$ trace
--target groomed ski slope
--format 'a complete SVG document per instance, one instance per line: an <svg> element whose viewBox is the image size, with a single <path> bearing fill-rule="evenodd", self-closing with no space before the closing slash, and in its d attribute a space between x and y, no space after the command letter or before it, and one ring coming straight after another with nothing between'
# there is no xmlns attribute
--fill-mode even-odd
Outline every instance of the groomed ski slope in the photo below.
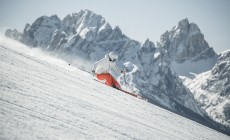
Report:
<svg viewBox="0 0 230 140"><path fill-rule="evenodd" d="M105 140L122 139L126 140L131 139L151 140L155 139L175 140L229 140L229 137L223 134L192 121L172 113L149 103L126 94L95 81L90 74L68 65L60 61L53 61L55 64L42 60L35 55L29 55L24 52L31 49L21 48L17 49L12 47L0 45L0 139L5 140L34 140L38 139L49 140L68 140L91 139Z"/></svg>

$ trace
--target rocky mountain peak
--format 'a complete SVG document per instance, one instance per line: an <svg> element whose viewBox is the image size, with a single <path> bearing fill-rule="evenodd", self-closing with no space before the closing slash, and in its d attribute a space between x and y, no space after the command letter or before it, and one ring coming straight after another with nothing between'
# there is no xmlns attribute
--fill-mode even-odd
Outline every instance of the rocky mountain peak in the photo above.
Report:
<svg viewBox="0 0 230 140"><path fill-rule="evenodd" d="M218 59L217 63L218 61L218 63L222 61L229 62L230 60L230 50L225 50L227 51L222 52L219 58Z"/></svg>
<svg viewBox="0 0 230 140"><path fill-rule="evenodd" d="M7 29L5 33L5 35L13 39L18 40L20 38L21 34L20 31L19 33L17 29L13 29L13 30L11 29Z"/></svg>
<svg viewBox="0 0 230 140"><path fill-rule="evenodd" d="M180 36L180 34L184 34L186 36L190 37L194 35L201 35L202 37L203 38L204 38L203 35L200 30L198 26L194 23L189 23L189 20L186 18L178 22L178 25L173 28L172 31L176 32L176 34L174 34Z"/></svg>
<svg viewBox="0 0 230 140"><path fill-rule="evenodd" d="M230 94L230 50L223 52L218 59L216 64L213 68L211 72L212 77L210 81L208 81L208 84L205 84L204 88L208 88L212 89L213 93L218 93L222 96L229 96ZM211 88L214 87L216 88Z"/></svg>
<svg viewBox="0 0 230 140"><path fill-rule="evenodd" d="M161 37L161 42L159 43L159 47L161 47L165 50L166 54L166 59L172 60L178 63L182 63L187 60L195 61L199 61L197 59L195 60L193 59L199 57L200 55L204 56L200 59L206 59L212 57L213 57L217 54L211 48L208 44L204 38L204 36L201 32L197 25L194 23L189 23L188 19L187 18L180 21L177 26L173 27L171 31L166 31Z"/></svg>
<svg viewBox="0 0 230 140"><path fill-rule="evenodd" d="M28 24L26 25L22 35L20 39L20 41L30 46L37 46L46 47L49 42L50 42L52 34L55 30L60 28L61 26L61 22L57 15L53 15L49 17L47 16L42 16L35 20L35 21L32 25Z"/></svg>
<svg viewBox="0 0 230 140"><path fill-rule="evenodd" d="M123 39L121 38L125 37L122 32L121 29L117 26L116 26L113 31L111 37L112 40L117 39Z"/></svg>
<svg viewBox="0 0 230 140"><path fill-rule="evenodd" d="M196 78L189 82L188 82L187 86L191 91L194 95L195 99L197 100L201 107L205 109L205 110L212 119L225 125L229 127L230 125L230 101L229 103L230 92L230 50L228 50L220 54L216 63L212 69L206 72L200 74L196 76Z"/></svg>
<svg viewBox="0 0 230 140"><path fill-rule="evenodd" d="M177 29L183 30L187 30L188 29L190 24L188 19L186 18L178 22L178 24L176 28Z"/></svg>
<svg viewBox="0 0 230 140"><path fill-rule="evenodd" d="M100 15L98 15L93 12L89 10L82 10L82 11L74 15L75 18L74 23L76 33L80 35L82 38L86 38L86 36L87 36L92 39L93 38L96 36L96 32L97 33L105 28L110 28L110 27L104 18Z"/></svg>
<svg viewBox="0 0 230 140"><path fill-rule="evenodd" d="M50 16L42 16L35 20L35 21L31 26L31 28L35 30L42 26L46 26L50 27L55 26L58 28L60 28L60 19L56 16L58 15L51 15L53 16L48 17Z"/></svg>
<svg viewBox="0 0 230 140"><path fill-rule="evenodd" d="M144 51L149 52L147 53L152 52L156 49L156 48L154 43L147 38L142 45L141 50Z"/></svg>

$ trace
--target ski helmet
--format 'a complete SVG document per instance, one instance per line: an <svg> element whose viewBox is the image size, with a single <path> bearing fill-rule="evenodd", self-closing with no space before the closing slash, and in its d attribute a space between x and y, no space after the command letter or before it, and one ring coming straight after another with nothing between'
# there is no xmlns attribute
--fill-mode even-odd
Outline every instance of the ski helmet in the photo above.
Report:
<svg viewBox="0 0 230 140"><path fill-rule="evenodd" d="M116 61L114 60L118 59L118 55L114 52L110 52L109 55L109 57L111 61Z"/></svg>

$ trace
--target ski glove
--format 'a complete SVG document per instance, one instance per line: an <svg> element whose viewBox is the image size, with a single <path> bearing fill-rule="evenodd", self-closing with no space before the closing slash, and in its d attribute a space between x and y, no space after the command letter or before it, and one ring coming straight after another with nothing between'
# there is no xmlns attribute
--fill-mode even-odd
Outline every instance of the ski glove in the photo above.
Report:
<svg viewBox="0 0 230 140"><path fill-rule="evenodd" d="M96 74L94 70L92 70L92 76L95 76Z"/></svg>

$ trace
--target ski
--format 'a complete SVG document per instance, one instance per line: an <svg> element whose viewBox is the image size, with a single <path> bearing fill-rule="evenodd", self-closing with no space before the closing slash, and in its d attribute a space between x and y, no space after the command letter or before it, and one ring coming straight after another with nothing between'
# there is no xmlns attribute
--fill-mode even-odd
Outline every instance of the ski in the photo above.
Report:
<svg viewBox="0 0 230 140"><path fill-rule="evenodd" d="M116 89L123 92L124 93L128 94L134 97L141 99L145 101L146 101L148 100L144 99L140 96L130 92L126 91L122 89L114 88L115 89ZM104 83L95 79L94 80L103 84L104 84ZM112 88L113 88L113 87L112 86Z"/></svg>
<svg viewBox="0 0 230 140"><path fill-rule="evenodd" d="M136 97L138 97L138 95L129 92L122 89L117 89L117 90L119 90L132 96ZM115 88L116 89L116 88Z"/></svg>
<svg viewBox="0 0 230 140"><path fill-rule="evenodd" d="M130 95L137 98L141 99L145 101L149 101L148 100L143 98L140 96L130 92L126 91L122 89L116 89L121 91L122 91L122 92Z"/></svg>

